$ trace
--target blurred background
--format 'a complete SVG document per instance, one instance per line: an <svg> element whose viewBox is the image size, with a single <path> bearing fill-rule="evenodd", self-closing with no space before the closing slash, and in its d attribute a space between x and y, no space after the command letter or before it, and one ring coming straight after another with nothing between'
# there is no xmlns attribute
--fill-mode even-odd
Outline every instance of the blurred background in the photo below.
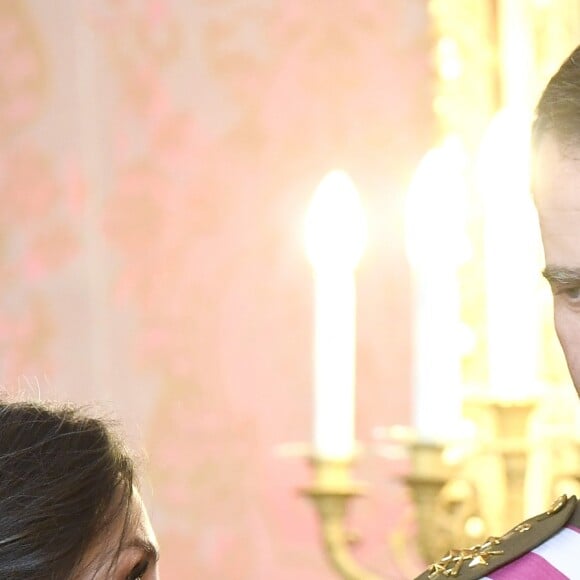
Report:
<svg viewBox="0 0 580 580"><path fill-rule="evenodd" d="M16 398L49 398L93 405L119 420L132 446L142 455L145 494L161 544L163 577L246 580L329 580L334 577L319 542L317 515L298 492L312 477L306 460L313 431L313 357L314 281L303 243L303 220L317 185L332 168L346 170L356 185L368 222L368 242L357 271L356 435L363 447L355 472L370 485L369 495L354 505L352 524L364 539L356 554L388 578L409 578L422 569L426 554L416 547L421 531L408 475L414 470L412 441L446 441L476 432L461 402L472 392L497 394L505 389L520 401L550 393L541 424L576 425L574 408L563 418L552 411L572 392L551 328L549 299L538 275L541 258L528 197L506 203L505 190L525 189L526 126L541 87L580 38L580 10L573 1L525 0L368 0L362 1L192 0L4 0L0 5L0 391ZM524 254L517 283L505 291L505 267ZM553 489L549 481L527 504L540 508Z"/></svg>

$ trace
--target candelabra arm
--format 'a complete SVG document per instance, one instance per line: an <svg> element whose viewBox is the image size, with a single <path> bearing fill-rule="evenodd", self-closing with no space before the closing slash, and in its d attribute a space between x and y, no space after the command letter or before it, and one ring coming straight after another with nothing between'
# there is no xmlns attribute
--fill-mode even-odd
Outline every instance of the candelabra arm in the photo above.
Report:
<svg viewBox="0 0 580 580"><path fill-rule="evenodd" d="M352 499L362 493L362 487L351 479L349 462L314 460L313 464L315 476L313 485L303 491L315 504L320 519L322 539L327 556L331 564L344 580L383 580L378 576L365 569L357 563L352 554L351 548L355 538L353 534L346 527L347 506Z"/></svg>

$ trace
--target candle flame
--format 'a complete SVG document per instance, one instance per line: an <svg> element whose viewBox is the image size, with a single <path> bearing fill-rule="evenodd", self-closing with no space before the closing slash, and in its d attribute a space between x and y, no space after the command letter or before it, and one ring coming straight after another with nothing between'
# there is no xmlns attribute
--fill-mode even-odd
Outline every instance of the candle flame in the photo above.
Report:
<svg viewBox="0 0 580 580"><path fill-rule="evenodd" d="M405 210L406 226L406 248L409 261L414 270L419 271L433 269L440 271L441 259L460 265L469 259L471 252L471 245L466 232L467 217L468 185L466 179L467 154L458 138L450 136L441 145L428 151L418 166L408 191Z"/></svg>
<svg viewBox="0 0 580 580"><path fill-rule="evenodd" d="M305 241L308 257L316 270L354 270L363 254L367 238L367 228L365 215L354 183L344 171L334 170L326 175L316 190L306 216L305 229Z"/></svg>

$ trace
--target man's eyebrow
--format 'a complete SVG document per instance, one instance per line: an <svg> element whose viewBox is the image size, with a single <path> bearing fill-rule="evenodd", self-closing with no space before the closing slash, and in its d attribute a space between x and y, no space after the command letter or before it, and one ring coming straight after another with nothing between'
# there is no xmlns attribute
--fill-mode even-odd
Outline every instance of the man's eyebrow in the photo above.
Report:
<svg viewBox="0 0 580 580"><path fill-rule="evenodd" d="M126 543L123 547L126 548L136 548L141 550L147 554L151 558L156 562L158 561L160 556L158 548L151 542L147 540L140 538L136 538Z"/></svg>
<svg viewBox="0 0 580 580"><path fill-rule="evenodd" d="M568 286L575 284L580 285L580 268L573 268L553 266L548 266L543 270L542 274L547 281L552 285Z"/></svg>

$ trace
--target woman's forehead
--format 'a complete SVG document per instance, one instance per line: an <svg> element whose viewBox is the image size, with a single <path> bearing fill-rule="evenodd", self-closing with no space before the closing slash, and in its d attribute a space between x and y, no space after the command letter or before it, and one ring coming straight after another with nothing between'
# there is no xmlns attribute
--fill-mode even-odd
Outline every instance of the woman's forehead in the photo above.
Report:
<svg viewBox="0 0 580 580"><path fill-rule="evenodd" d="M146 508L138 491L134 489L127 509L119 510L111 526L105 531L103 536L97 539L83 559L85 563L81 568L82 572L75 580L109 580L111 571L118 564L123 564L124 560L131 558L138 554L142 555L153 561L157 561L159 557L159 547Z"/></svg>
<svg viewBox="0 0 580 580"><path fill-rule="evenodd" d="M126 534L126 538L122 543L122 549L126 547L138 547L143 549L148 552L152 552L157 558L159 549L156 537L145 505L138 490L134 489L131 500L130 511L130 524Z"/></svg>

